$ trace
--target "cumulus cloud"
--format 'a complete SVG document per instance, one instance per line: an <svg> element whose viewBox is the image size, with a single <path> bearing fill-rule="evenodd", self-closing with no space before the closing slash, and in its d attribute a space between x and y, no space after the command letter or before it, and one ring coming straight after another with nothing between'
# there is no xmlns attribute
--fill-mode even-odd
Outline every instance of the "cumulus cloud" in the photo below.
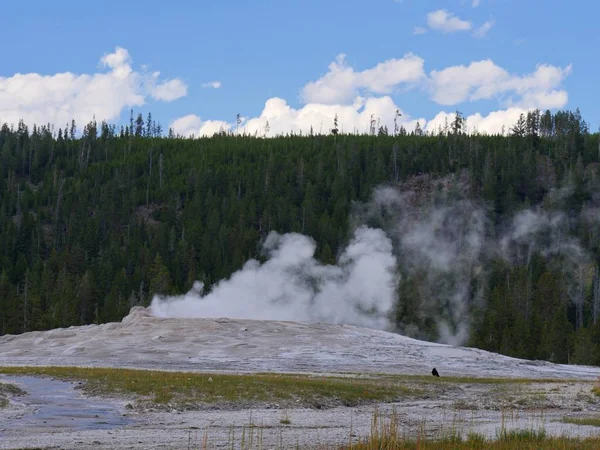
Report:
<svg viewBox="0 0 600 450"><path fill-rule="evenodd" d="M430 29L442 32L447 34L472 30L474 27L470 21L460 19L452 13L442 9L430 12L426 17L428 25ZM473 30L473 36L477 38L484 38L487 34L495 24L495 20L489 20ZM413 34L423 34L426 30L422 27L415 27ZM480 2L476 0L472 3L473 8L479 6Z"/></svg>
<svg viewBox="0 0 600 450"><path fill-rule="evenodd" d="M329 66L328 72L318 80L310 82L302 89L301 97L305 103L338 104L349 103L362 92L381 94L389 94L400 85L410 86L420 81L425 75L423 68L424 63L423 59L411 53L408 53L399 59L390 59L378 64L372 68L357 72L346 63L346 54L340 54Z"/></svg>
<svg viewBox="0 0 600 450"><path fill-rule="evenodd" d="M467 117L468 130L493 134L508 130L518 119L520 114L525 114L532 109L554 109L564 107L568 100L568 93L560 87L572 69L570 65L564 68L548 65L538 65L534 72L522 75L511 74L490 60L476 61L466 66L462 65L449 67L425 75L423 59L413 54L408 54L400 59L391 59L359 72L347 64L344 55L340 55L329 67L329 71L322 77L305 85L301 96L307 103L296 109L280 98L269 98L259 116L243 119L239 127L224 121L204 120L193 114L175 120L171 125L176 133L187 136L209 136L217 132L237 130L241 133L255 134L268 137L292 132L307 134L311 129L316 133L329 133L337 113L339 127L344 132L365 133L369 131L372 117L380 126L386 126L391 133L394 129L394 117L397 124L410 131L414 130L418 120L421 127L433 132L444 126L446 120L453 121L454 113L442 111L428 122L423 118L411 118L410 111L405 111L388 95L376 96L395 91L403 86L423 88L434 102L443 105L455 105L465 102L494 99L498 101L503 109L483 115L478 113ZM396 117L396 111L402 113L401 117Z"/></svg>
<svg viewBox="0 0 600 450"><path fill-rule="evenodd" d="M178 99L187 95L187 85L178 79L174 79L156 85L151 92L152 97L158 100L169 102Z"/></svg>
<svg viewBox="0 0 600 450"><path fill-rule="evenodd" d="M478 7L481 3L481 0L472 0L472 7L474 8Z"/></svg>
<svg viewBox="0 0 600 450"><path fill-rule="evenodd" d="M430 76L430 87L433 100L442 105L452 105L467 101L490 99L504 95L509 96L505 101L506 106L537 107L541 108L552 107L561 107L566 104L567 96L565 90L556 90L571 72L571 65L563 68L545 64L537 66L535 72L521 76L511 74L488 59L481 61L473 62L467 66L462 65L449 67L440 71L431 71ZM509 95L516 95L520 97L517 101L513 100Z"/></svg>
<svg viewBox="0 0 600 450"><path fill-rule="evenodd" d="M493 111L486 115L476 113L465 117L467 128L467 132L471 133L476 132L490 134L506 134L509 130L518 120L521 114L525 114L530 110L521 108L507 108L509 109ZM439 129L443 130L446 124L451 124L456 116L456 112L445 112L443 111L438 114L426 124L425 131L436 133Z"/></svg>
<svg viewBox="0 0 600 450"><path fill-rule="evenodd" d="M357 103L351 106L311 104L299 109L291 108L284 99L276 98L268 99L260 116L248 119L244 119L238 131L242 133L271 137L292 132L308 134L312 128L314 133L329 134L336 114L341 128L345 133L368 133L372 113L375 120L379 119L380 126L387 126L389 131L393 132L395 111L400 109L389 97L367 99L357 99ZM476 113L465 117L467 127L465 131L469 133L506 134L518 120L520 115L537 108L526 108L512 107L506 109L493 111L487 114ZM235 124L217 120L204 120L193 114L177 119L171 123L171 128L179 135L190 137L210 136L221 131L235 131ZM414 130L418 121L422 130L435 134L447 124L451 124L457 113L441 111L428 121L424 118L414 119L405 114L397 120L398 127L402 126L410 132ZM265 132L267 121L269 122L269 131Z"/></svg>
<svg viewBox="0 0 600 450"><path fill-rule="evenodd" d="M564 107L568 100L568 93L564 90L553 90L548 92L540 91L529 92L524 95L519 103L521 105L528 108L551 109L555 109Z"/></svg>
<svg viewBox="0 0 600 450"><path fill-rule="evenodd" d="M219 81L210 81L212 82L207 82L202 84L202 86L203 88L207 88L218 89L222 87L222 83Z"/></svg>
<svg viewBox="0 0 600 450"><path fill-rule="evenodd" d="M202 120L198 115L190 114L175 120L170 124L170 128L174 131L175 134L187 137L196 137L211 136L221 131L226 131L230 129L231 125L224 121L216 120Z"/></svg>
<svg viewBox="0 0 600 450"><path fill-rule="evenodd" d="M478 38L482 38L486 36L489 31L495 25L495 21L493 20L489 20L479 27L473 32L474 36Z"/></svg>
<svg viewBox="0 0 600 450"><path fill-rule="evenodd" d="M143 105L148 97L166 101L171 101L186 94L187 88L181 80L177 79L161 82L158 73L150 74L133 70L130 53L125 48L117 47L114 52L104 55L99 62L106 71L90 74L75 74L67 72L50 75L43 75L35 73L22 74L18 73L8 77L0 77L0 118L4 123L17 124L22 118L28 125L52 123L58 126L74 119L79 123L87 123L95 116L97 120L112 120L117 119L123 109Z"/></svg>
<svg viewBox="0 0 600 450"><path fill-rule="evenodd" d="M539 108L562 108L568 100L567 92L559 88L571 71L571 65L563 68L546 64L538 65L533 73L521 75L512 74L497 65L490 59L472 62L468 66L462 65L452 66L439 70L432 70L428 77L424 71L424 60L416 55L409 53L400 59L390 59L362 71L357 71L346 62L345 55L341 54L330 64L328 72L320 78L305 85L300 94L305 103L332 105L350 104L360 95L389 94L400 88L428 87L432 101L444 105L453 105L467 101L486 100L496 98L503 101L502 105L506 107ZM481 36L494 25L492 21L487 23L475 32Z"/></svg>
<svg viewBox="0 0 600 450"><path fill-rule="evenodd" d="M292 132L298 134L309 134L312 127L314 133L328 133L333 126L334 119L337 113L339 128L345 132L367 133L370 127L371 117L379 121L379 126L387 126L391 133L394 128L394 119L397 110L402 114L397 121L398 127L403 126L409 130L414 129L417 121L404 114L399 106L388 96L374 98L367 98L357 97L352 105L330 105L314 103L310 103L298 109L292 107L282 98L272 98L267 101L260 115L243 121L239 128L240 133L254 134L270 137ZM188 136L209 136L222 129L227 131L236 129L234 124L220 121L202 121L198 116L189 115L174 121L171 126L176 133ZM425 123L425 119L420 118L421 125Z"/></svg>
<svg viewBox="0 0 600 450"><path fill-rule="evenodd" d="M427 24L431 29L447 33L451 33L470 30L472 26L471 22L463 20L445 10L442 9L427 13Z"/></svg>

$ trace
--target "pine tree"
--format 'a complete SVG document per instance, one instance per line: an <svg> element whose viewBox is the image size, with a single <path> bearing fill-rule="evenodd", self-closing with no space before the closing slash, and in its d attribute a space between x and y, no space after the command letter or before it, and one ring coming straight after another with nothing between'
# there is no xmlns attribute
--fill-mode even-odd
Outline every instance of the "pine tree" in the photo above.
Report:
<svg viewBox="0 0 600 450"><path fill-rule="evenodd" d="M139 113L136 120L135 125L135 134L134 132L135 137L142 137L144 134L144 122L143 117L141 113Z"/></svg>

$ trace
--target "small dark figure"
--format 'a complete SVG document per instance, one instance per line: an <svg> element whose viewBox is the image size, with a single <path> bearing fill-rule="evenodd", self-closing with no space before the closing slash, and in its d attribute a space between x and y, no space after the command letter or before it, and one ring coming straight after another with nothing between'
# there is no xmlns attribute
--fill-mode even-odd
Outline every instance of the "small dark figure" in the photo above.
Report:
<svg viewBox="0 0 600 450"><path fill-rule="evenodd" d="M437 368L433 368L432 373L433 376L438 377L439 377L439 374L437 370L435 369Z"/></svg>

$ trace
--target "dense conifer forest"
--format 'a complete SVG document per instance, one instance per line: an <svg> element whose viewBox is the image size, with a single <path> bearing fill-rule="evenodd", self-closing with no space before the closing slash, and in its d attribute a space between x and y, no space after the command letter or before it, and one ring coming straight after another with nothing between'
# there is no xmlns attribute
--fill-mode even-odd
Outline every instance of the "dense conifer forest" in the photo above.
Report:
<svg viewBox="0 0 600 450"><path fill-rule="evenodd" d="M211 138L187 139L164 133L151 117L139 117L121 128L106 124L89 123L80 131L74 122L58 130L48 126L3 125L0 129L0 334L6 334L120 320L135 305L148 305L154 293L171 294L187 292L198 279L208 286L238 270L249 258L261 258L260 243L270 231L303 233L317 241L317 258L324 263L335 263L337 253L349 240L353 204L368 202L376 186L407 183L422 176L440 180L452 174L467 174L468 184L462 193L485 204L492 232L497 234L516 213L533 208L559 208L566 218L560 228L562 242L576 242L586 256L573 268L566 261L571 255L534 250L512 262L492 257L486 262L482 301L470 304L471 326L467 344L517 357L575 363L600 364L600 208L599 135L590 131L578 111L536 112L524 116L504 135L465 134L462 116L434 134L417 131L372 129L370 134L354 135L336 133L283 136L268 138L221 133ZM424 295L417 280L400 283L395 321L415 324L421 338L437 339L438 329L418 311Z"/></svg>

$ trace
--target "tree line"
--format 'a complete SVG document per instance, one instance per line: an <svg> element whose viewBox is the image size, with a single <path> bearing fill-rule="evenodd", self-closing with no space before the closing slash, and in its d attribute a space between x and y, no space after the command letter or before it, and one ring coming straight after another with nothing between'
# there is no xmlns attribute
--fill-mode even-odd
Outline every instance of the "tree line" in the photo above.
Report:
<svg viewBox="0 0 600 450"><path fill-rule="evenodd" d="M578 111L534 111L522 116L506 135L466 134L463 115L434 133L372 127L370 135L330 134L289 135L267 138L222 132L210 138L185 139L169 131L166 136L151 116L132 115L129 123L121 127L92 121L79 131L74 121L56 131L52 126L0 126L0 334L120 320L134 305L148 305L154 293L171 294L187 292L197 279L209 286L239 269L249 258L261 259L259 243L270 231L303 233L314 238L318 245L316 257L324 263L334 263L337 252L348 242L352 202L368 202L374 187L386 183L397 183L425 173L435 178L467 170L470 176L469 195L490 204L490 220L499 225L518 210L540 204L551 190L570 182L574 189L563 207L567 215L579 217L586 205L600 205L596 190L599 176L600 142L598 133L592 133ZM597 227L578 219L566 232L578 239L593 258L580 272L580 302L575 305L564 273L551 258L537 253L525 265L490 261L483 306L473 305L470 345L514 356L600 365L599 276L600 250ZM418 323L436 340L437 329L415 313L420 299L418 290L401 286L395 320Z"/></svg>

